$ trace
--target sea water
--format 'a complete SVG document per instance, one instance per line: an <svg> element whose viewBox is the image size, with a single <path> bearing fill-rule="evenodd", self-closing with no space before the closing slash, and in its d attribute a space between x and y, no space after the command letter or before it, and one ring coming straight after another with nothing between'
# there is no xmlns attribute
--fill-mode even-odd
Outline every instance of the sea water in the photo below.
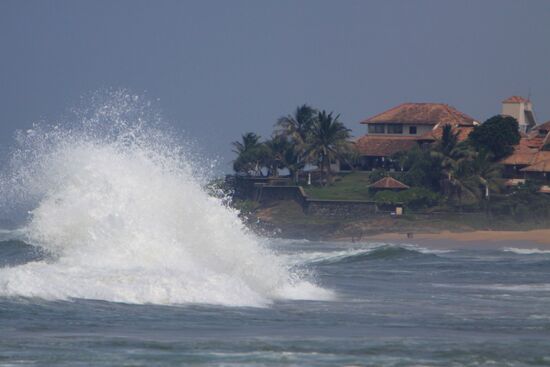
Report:
<svg viewBox="0 0 550 367"><path fill-rule="evenodd" d="M206 194L203 175L183 144L150 121L138 97L117 92L72 123L40 125L21 133L0 179L2 214L16 222L15 228L0 230L0 366L28 365L167 366L183 365L212 366L344 365L391 366L517 366L550 365L550 252L509 243L493 250L436 250L406 243L336 243L261 238L248 231L233 210L217 195Z"/></svg>
<svg viewBox="0 0 550 367"><path fill-rule="evenodd" d="M135 270L135 284L127 271L122 277L115 270L108 281L100 266L68 264L65 273L57 268L62 265L24 242L6 241L0 243L0 263L2 267L0 305L0 365L123 366L280 366L542 366L550 364L550 254L539 251L473 250L433 251L412 245L384 243L342 244L299 241L270 240L265 243L281 261L302 274L307 273L310 281L334 293L331 299L296 300L291 298L259 296L236 300L232 293L244 293L229 282L224 289L204 289L206 296L200 296L201 288L184 295L189 287L181 274L157 269L165 278L148 279L149 271ZM177 295L171 299L165 295L172 284ZM83 279L81 266L89 271L87 281ZM46 291L36 289L46 281Z"/></svg>

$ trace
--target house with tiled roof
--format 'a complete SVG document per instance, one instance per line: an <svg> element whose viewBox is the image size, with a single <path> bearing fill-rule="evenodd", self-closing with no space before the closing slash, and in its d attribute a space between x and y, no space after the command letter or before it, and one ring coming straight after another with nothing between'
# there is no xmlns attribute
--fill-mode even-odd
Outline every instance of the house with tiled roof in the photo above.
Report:
<svg viewBox="0 0 550 367"><path fill-rule="evenodd" d="M548 181L550 178L550 120L549 122L534 126L528 134L522 134L520 141L514 148L513 153L499 162L504 166L504 176L513 180L509 183L511 185L517 182L521 182L527 179Z"/></svg>
<svg viewBox="0 0 550 367"><path fill-rule="evenodd" d="M391 158L395 153L408 150L419 145L432 143L440 138L445 125L451 125L454 131L458 133L459 140L465 140L471 131L478 122L473 118L449 105L440 103L404 103L362 121L361 124L367 125L367 134L357 139L355 143L361 156L361 168L368 170L379 167L388 167Z"/></svg>

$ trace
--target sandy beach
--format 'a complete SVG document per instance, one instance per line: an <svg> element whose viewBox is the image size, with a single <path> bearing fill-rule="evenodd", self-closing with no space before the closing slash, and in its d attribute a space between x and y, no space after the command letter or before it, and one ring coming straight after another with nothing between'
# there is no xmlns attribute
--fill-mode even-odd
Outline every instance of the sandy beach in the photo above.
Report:
<svg viewBox="0 0 550 367"><path fill-rule="evenodd" d="M362 240L373 241L393 241L415 243L441 248L464 248L468 247L484 249L497 248L508 246L519 248L537 248L543 250L550 250L550 229L537 229L539 230L517 231L482 231L460 232L443 231L439 233L414 233L411 239L404 233L388 233L363 237Z"/></svg>

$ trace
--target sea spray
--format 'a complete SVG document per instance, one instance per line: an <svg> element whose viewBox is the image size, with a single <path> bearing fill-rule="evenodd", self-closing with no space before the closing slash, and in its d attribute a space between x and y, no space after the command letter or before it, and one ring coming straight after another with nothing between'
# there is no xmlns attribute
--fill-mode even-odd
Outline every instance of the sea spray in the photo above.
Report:
<svg viewBox="0 0 550 367"><path fill-rule="evenodd" d="M157 121L149 123L139 98L123 92L116 92L76 123L53 125L38 125L18 137L19 145L12 155L10 168L2 175L2 192L11 202L30 209L27 223L19 232L26 242L43 249L50 255L47 259L0 270L0 296L38 297L55 300L78 298L133 303L173 304L202 303L242 306L264 306L277 299L327 299L331 293L305 280L278 256L262 245L260 239L247 232L235 211L222 205L221 200L207 195L201 187L201 178L184 148L157 126Z"/></svg>

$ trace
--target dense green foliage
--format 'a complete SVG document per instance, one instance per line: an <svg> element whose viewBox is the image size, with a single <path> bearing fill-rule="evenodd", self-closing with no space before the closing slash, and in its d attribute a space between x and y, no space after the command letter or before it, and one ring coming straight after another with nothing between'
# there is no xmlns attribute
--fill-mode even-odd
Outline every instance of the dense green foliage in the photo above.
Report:
<svg viewBox="0 0 550 367"><path fill-rule="evenodd" d="M244 134L241 141L233 142L234 150L237 156L233 166L235 172L243 174L261 176L277 176L281 169L288 169L291 176L297 181L301 170L309 163L320 168L320 180L322 184L330 182L332 178L330 164L337 159L347 160L353 157L353 147L348 141L350 137L350 131L339 121L339 117L325 111L318 111L306 105L302 105L295 110L294 114L280 118L275 125L275 130L272 138L262 142L260 137L253 133Z"/></svg>
<svg viewBox="0 0 550 367"><path fill-rule="evenodd" d="M501 167L495 162L492 154L486 149L480 149L470 141L459 142L457 133L453 132L452 127L448 125L443 128L442 138L427 149L418 147L408 151L397 154L394 159L399 161L404 170L403 181L410 186L426 188L445 197L447 205L460 206L470 206L474 204L481 204L483 200L487 199L490 192L497 193L501 191Z"/></svg>
<svg viewBox="0 0 550 367"><path fill-rule="evenodd" d="M262 162L265 158L266 152L265 148L260 142L261 137L254 133L250 132L242 135L240 142L236 141L231 144L234 146L233 152L237 154L237 158L234 162L233 167L235 172L249 174L258 174L261 170L261 166Z"/></svg>
<svg viewBox="0 0 550 367"><path fill-rule="evenodd" d="M405 152L401 152L396 155L395 159L400 161L405 173L402 178L403 182L412 187L423 187L428 188L434 191L439 191L440 187L441 171L441 163L439 158L432 155L429 150L416 147L411 150Z"/></svg>
<svg viewBox="0 0 550 367"><path fill-rule="evenodd" d="M516 119L510 116L497 115L490 118L480 125L475 127L473 131L470 133L469 138L478 149L486 149L490 151L496 159L502 158L512 153L513 149L513 146L518 144L520 140L520 136Z"/></svg>
<svg viewBox="0 0 550 367"><path fill-rule="evenodd" d="M494 197L491 201L490 206L486 209L493 215L499 215L510 216L519 222L523 222L528 220L533 221L540 221L550 217L550 196L538 192L541 183L531 182L517 188L513 193L506 195L499 195Z"/></svg>
<svg viewBox="0 0 550 367"><path fill-rule="evenodd" d="M330 164L348 150L349 144L347 142L350 136L350 130L345 127L343 123L338 120L339 116L334 117L332 113L328 113L323 110L318 113L311 126L311 129L307 137L307 146L306 150L311 162L315 163L320 168L321 174L321 178L323 178L323 173L327 172L328 176L325 181L330 182Z"/></svg>
<svg viewBox="0 0 550 367"><path fill-rule="evenodd" d="M402 204L409 208L416 209L421 209L431 207L439 204L442 200L440 195L428 189L420 187L416 187L410 189L396 192L386 190L377 192L374 196L374 201L384 204L389 204L393 205L398 204Z"/></svg>

